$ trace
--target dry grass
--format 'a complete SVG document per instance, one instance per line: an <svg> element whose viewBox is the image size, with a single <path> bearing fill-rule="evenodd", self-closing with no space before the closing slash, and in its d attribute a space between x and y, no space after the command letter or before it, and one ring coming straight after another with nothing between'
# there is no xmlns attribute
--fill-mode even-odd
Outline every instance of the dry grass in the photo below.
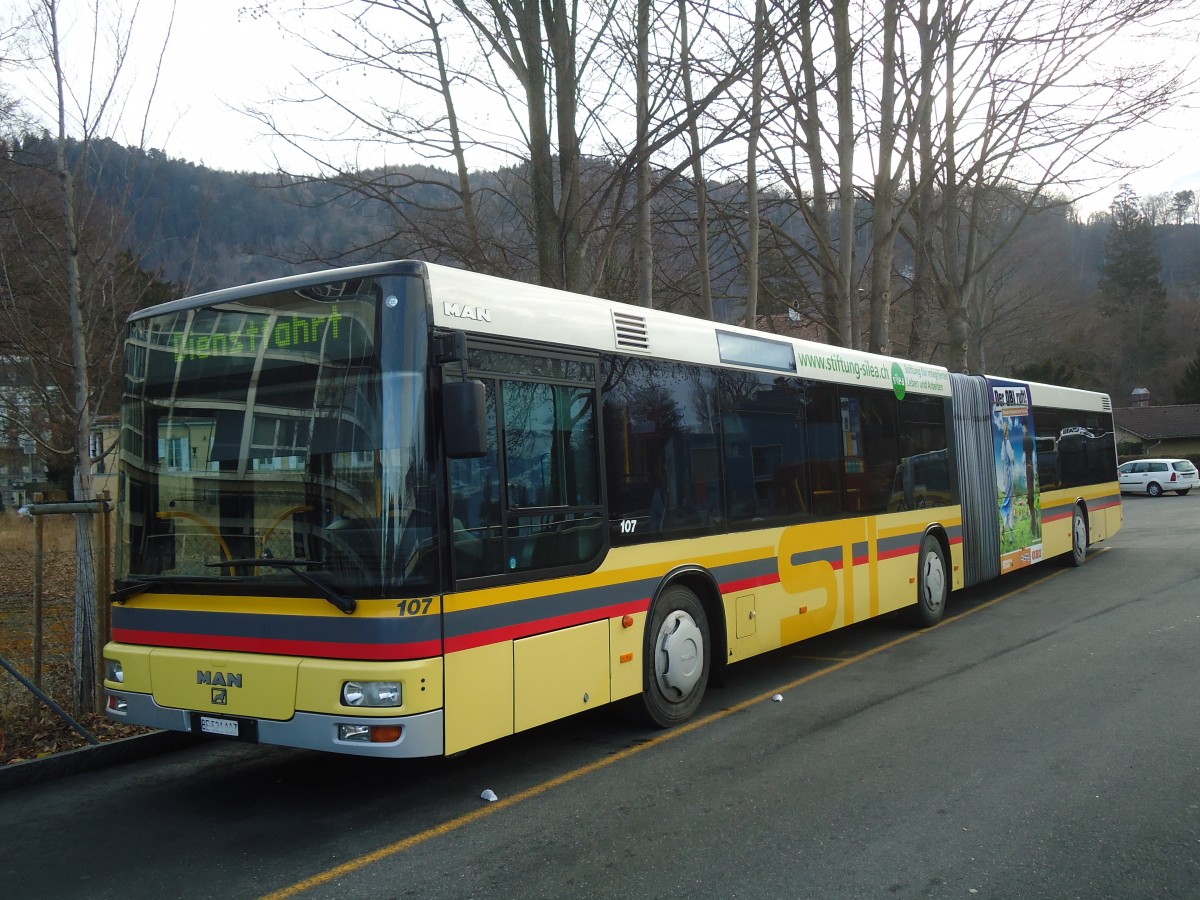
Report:
<svg viewBox="0 0 1200 900"><path fill-rule="evenodd" d="M41 686L62 708L71 709L74 585L77 560L73 520L65 516L47 516L43 521L43 656ZM7 511L0 514L0 655L27 677L33 679L34 649L34 523ZM22 761L85 745L87 741L35 699L33 695L5 670L0 669L0 764ZM102 740L133 734L129 729L109 724L102 716L92 713L81 717L84 725Z"/></svg>

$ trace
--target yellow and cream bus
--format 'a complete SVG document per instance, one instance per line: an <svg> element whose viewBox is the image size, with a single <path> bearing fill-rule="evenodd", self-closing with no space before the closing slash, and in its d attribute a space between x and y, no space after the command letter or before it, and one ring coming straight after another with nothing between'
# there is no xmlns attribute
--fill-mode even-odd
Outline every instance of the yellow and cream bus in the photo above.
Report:
<svg viewBox="0 0 1200 900"><path fill-rule="evenodd" d="M1089 545L1113 534L1122 522L1110 401L1104 394L948 372L943 368L800 341L411 260L307 274L185 298L136 313L128 322L120 441L119 544L111 642L105 649L107 712L116 721L265 743L376 756L409 757L452 753L603 704L622 700L662 727L693 715L711 679L733 663L870 617L896 612L925 627L939 622L950 592L1053 556L1082 565Z"/></svg>

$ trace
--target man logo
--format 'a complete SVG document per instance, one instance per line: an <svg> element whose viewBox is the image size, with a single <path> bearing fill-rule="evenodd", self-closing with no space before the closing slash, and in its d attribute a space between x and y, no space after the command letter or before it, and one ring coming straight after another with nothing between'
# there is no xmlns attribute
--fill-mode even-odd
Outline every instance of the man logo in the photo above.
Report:
<svg viewBox="0 0 1200 900"><path fill-rule="evenodd" d="M238 688L243 687L243 675L240 673L226 673L218 671L197 670L197 684Z"/></svg>
<svg viewBox="0 0 1200 900"><path fill-rule="evenodd" d="M227 705L228 699L228 693L226 688L212 688L212 694L211 701L213 705Z"/></svg>
<svg viewBox="0 0 1200 900"><path fill-rule="evenodd" d="M444 311L445 315L452 317L490 323L492 320L491 312L488 308L461 305L456 303L444 302Z"/></svg>

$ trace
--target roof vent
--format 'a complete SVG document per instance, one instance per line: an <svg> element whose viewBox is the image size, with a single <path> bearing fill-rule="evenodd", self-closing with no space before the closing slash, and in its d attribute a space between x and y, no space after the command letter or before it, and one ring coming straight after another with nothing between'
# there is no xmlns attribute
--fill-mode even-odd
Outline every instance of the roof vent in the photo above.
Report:
<svg viewBox="0 0 1200 900"><path fill-rule="evenodd" d="M646 317L614 310L612 314L617 347L644 353L649 353L649 344L647 322Z"/></svg>

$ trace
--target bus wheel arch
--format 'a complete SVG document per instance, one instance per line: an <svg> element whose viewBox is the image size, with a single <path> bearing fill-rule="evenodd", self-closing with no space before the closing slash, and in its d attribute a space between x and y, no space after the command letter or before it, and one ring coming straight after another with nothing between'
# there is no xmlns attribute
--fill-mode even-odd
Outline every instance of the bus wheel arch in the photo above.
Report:
<svg viewBox="0 0 1200 900"><path fill-rule="evenodd" d="M910 625L924 628L931 627L939 623L943 617L951 588L950 557L948 541L944 530L935 527L928 530L922 537L918 553L915 603L904 610L905 617Z"/></svg>
<svg viewBox="0 0 1200 900"><path fill-rule="evenodd" d="M1089 543L1090 527L1085 501L1079 500L1074 505L1072 514L1071 533L1071 548L1063 558L1065 564L1075 567L1082 566L1086 559L1087 550Z"/></svg>
<svg viewBox="0 0 1200 900"><path fill-rule="evenodd" d="M688 570L665 580L656 592L647 617L643 657L643 689L640 704L646 720L660 727L671 727L685 721L695 713L723 655L715 649L724 646L724 617L716 615L720 601L715 582L702 570Z"/></svg>

